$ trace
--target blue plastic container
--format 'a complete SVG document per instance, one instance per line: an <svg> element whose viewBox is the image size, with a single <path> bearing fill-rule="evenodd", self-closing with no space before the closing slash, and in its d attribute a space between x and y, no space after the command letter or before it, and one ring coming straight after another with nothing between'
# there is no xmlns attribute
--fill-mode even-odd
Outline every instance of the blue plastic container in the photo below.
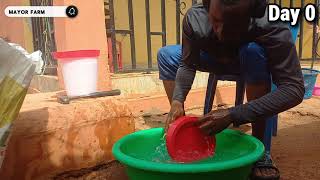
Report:
<svg viewBox="0 0 320 180"><path fill-rule="evenodd" d="M320 71L306 68L302 68L302 71L304 80L305 92L304 99L310 99L312 96L313 90L315 86L317 78L317 76L320 72Z"/></svg>

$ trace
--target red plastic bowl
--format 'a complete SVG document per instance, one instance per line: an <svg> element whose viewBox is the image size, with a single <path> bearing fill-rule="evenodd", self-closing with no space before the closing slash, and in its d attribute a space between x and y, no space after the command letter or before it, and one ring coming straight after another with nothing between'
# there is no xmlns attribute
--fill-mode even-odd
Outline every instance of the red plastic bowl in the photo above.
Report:
<svg viewBox="0 0 320 180"><path fill-rule="evenodd" d="M207 136L201 132L201 131L198 127L194 125L198 118L196 117L186 117L186 116L178 119L172 124L170 126L167 133L166 138L166 143L169 154L173 160L180 162L191 162L201 160L209 157L214 155L216 140L214 136Z"/></svg>

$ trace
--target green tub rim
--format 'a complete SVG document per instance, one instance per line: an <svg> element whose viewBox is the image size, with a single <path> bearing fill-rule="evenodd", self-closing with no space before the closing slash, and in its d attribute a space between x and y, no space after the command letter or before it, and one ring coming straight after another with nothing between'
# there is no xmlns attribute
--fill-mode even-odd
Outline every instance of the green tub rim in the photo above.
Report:
<svg viewBox="0 0 320 180"><path fill-rule="evenodd" d="M150 171L158 172L179 173L196 173L211 172L224 171L230 169L238 168L250 165L257 161L257 160L261 158L264 152L264 145L257 139L249 135L242 133L242 132L229 129L224 130L223 133L231 134L236 135L242 135L247 140L253 142L256 147L252 153L248 155L243 156L235 160L231 160L223 162L215 163L191 164L162 164L148 161L135 158L127 155L121 152L120 147L124 142L133 138L137 135L148 133L158 133L159 131L164 132L164 128L154 128L140 131L128 135L122 138L114 144L113 149L112 147L112 152L116 159L127 166L134 168Z"/></svg>

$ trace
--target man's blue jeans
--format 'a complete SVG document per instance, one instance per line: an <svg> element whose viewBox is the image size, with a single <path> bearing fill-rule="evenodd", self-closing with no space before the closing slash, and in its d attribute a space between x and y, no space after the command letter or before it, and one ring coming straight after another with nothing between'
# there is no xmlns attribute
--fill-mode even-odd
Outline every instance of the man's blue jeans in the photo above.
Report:
<svg viewBox="0 0 320 180"><path fill-rule="evenodd" d="M239 60L239 67L230 68L225 65L218 63L206 53L200 53L200 57L199 61L207 66L209 66L208 69L212 69L213 74L216 69L225 69L225 74L235 73L243 75L245 79L248 84L263 82L270 83L270 73L267 64L267 60L266 56L265 51L262 47L257 44L253 42L247 44L243 46L239 49L239 58L235 58ZM182 59L182 45L172 45L170 46L166 46L160 49L157 57L158 61L159 73L159 78L162 80L175 80L176 74ZM233 71L235 72L230 72L230 70Z"/></svg>

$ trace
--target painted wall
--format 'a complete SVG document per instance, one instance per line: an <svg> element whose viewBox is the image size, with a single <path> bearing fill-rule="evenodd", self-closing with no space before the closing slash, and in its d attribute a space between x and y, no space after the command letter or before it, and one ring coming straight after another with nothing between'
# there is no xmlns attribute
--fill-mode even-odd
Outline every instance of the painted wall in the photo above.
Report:
<svg viewBox="0 0 320 180"><path fill-rule="evenodd" d="M106 90L111 88L111 83L107 58L108 54L107 47L107 40L105 26L104 11L103 0L91 0L88 5L88 1L70 0L54 0L54 5L66 5L75 4L79 9L79 14L75 19L63 18L55 18L54 20L56 44L58 51L76 50L83 49L98 49L101 51L101 55L99 59L99 71L98 86L99 90ZM18 43L30 52L34 51L33 50L32 29L31 18L9 18L4 15L4 13L0 13L0 20L1 24L0 29L0 37L8 38L11 42ZM1 0L0 5L0 11L3 12L6 7L12 5L18 6L29 5L30 0ZM63 79L61 74L59 71L59 80ZM60 81L61 87L63 87L63 81Z"/></svg>
<svg viewBox="0 0 320 180"><path fill-rule="evenodd" d="M0 20L1 24L0 29L0 37L4 38L8 38L10 42L16 43L21 45L23 47L29 52L33 52L33 42L31 18L12 18L7 17L4 13L4 11L7 6L18 5L26 5L24 6L30 5L30 1L28 0L1 0L0 3Z"/></svg>
<svg viewBox="0 0 320 180"><path fill-rule="evenodd" d="M147 54L146 23L146 19L145 0L134 0L133 3L134 23L135 33L136 57L138 67L147 67ZM166 0L166 18L167 44L169 45L176 44L176 0ZM116 29L125 30L129 29L128 7L127 0L116 0L114 5L115 11L115 19ZM162 27L161 24L161 0L151 0L150 3L151 32L155 32L153 31L161 32ZM120 41L122 45L122 54L123 64L131 66L131 58L130 35L123 35L117 34L117 41ZM157 67L156 57L157 51L162 45L162 36L152 36L152 55L153 65ZM192 5L192 0L183 0L187 5L186 9L182 11L183 13ZM182 23L183 16L181 15L181 21Z"/></svg>
<svg viewBox="0 0 320 180"><path fill-rule="evenodd" d="M133 0L133 7L134 19L136 54L137 63L138 67L147 67L147 50L146 27L146 21L145 0ZM166 0L166 18L167 24L166 28L167 32L167 44L169 45L176 44L176 10L175 8L176 4L176 0ZM116 29L129 29L128 8L127 0L114 0L115 6L115 19ZM151 31L161 31L161 23L160 0L151 0L150 3L151 25ZM117 34L117 41L120 41L122 45L122 51L123 65L131 67L130 35L123 35ZM305 58L311 57L312 47L312 25L305 22L303 25L304 29L303 51L302 57ZM161 36L152 36L152 55L153 65L157 67L156 57L157 51L162 45L162 41ZM191 7L192 1L190 0L182 0L187 4L187 8L182 12L185 13L188 8ZM289 6L290 0L283 0L282 2L284 6ZM300 7L301 5L300 1L294 1L295 7ZM312 0L305 0L305 4L312 3ZM297 48L299 44L299 38L297 41ZM181 14L181 22L183 18Z"/></svg>
<svg viewBox="0 0 320 180"><path fill-rule="evenodd" d="M108 55L107 48L107 40L105 27L104 6L103 0L80 1L78 0L55 0L54 3L56 5L69 5L74 4L79 10L79 15L75 18L54 18L55 34L57 51L68 51L75 50L92 49L96 49L100 50L100 57L98 62L99 66L98 87L99 90L107 90L111 88L111 83L107 59ZM61 72L59 67L58 75L61 87L63 87L62 76Z"/></svg>
<svg viewBox="0 0 320 180"><path fill-rule="evenodd" d="M313 33L313 25L304 21L303 26L304 26L304 30L303 41L302 58L310 58L312 57L312 53ZM294 1L294 7L302 7L301 2L302 1ZM283 2L284 6L289 7L290 1L291 0L284 0ZM312 0L305 0L304 5L304 6L310 3L314 3L314 1ZM299 43L300 39L298 38L296 43L297 49L297 51L299 47ZM304 18L304 16L300 16L303 18Z"/></svg>

